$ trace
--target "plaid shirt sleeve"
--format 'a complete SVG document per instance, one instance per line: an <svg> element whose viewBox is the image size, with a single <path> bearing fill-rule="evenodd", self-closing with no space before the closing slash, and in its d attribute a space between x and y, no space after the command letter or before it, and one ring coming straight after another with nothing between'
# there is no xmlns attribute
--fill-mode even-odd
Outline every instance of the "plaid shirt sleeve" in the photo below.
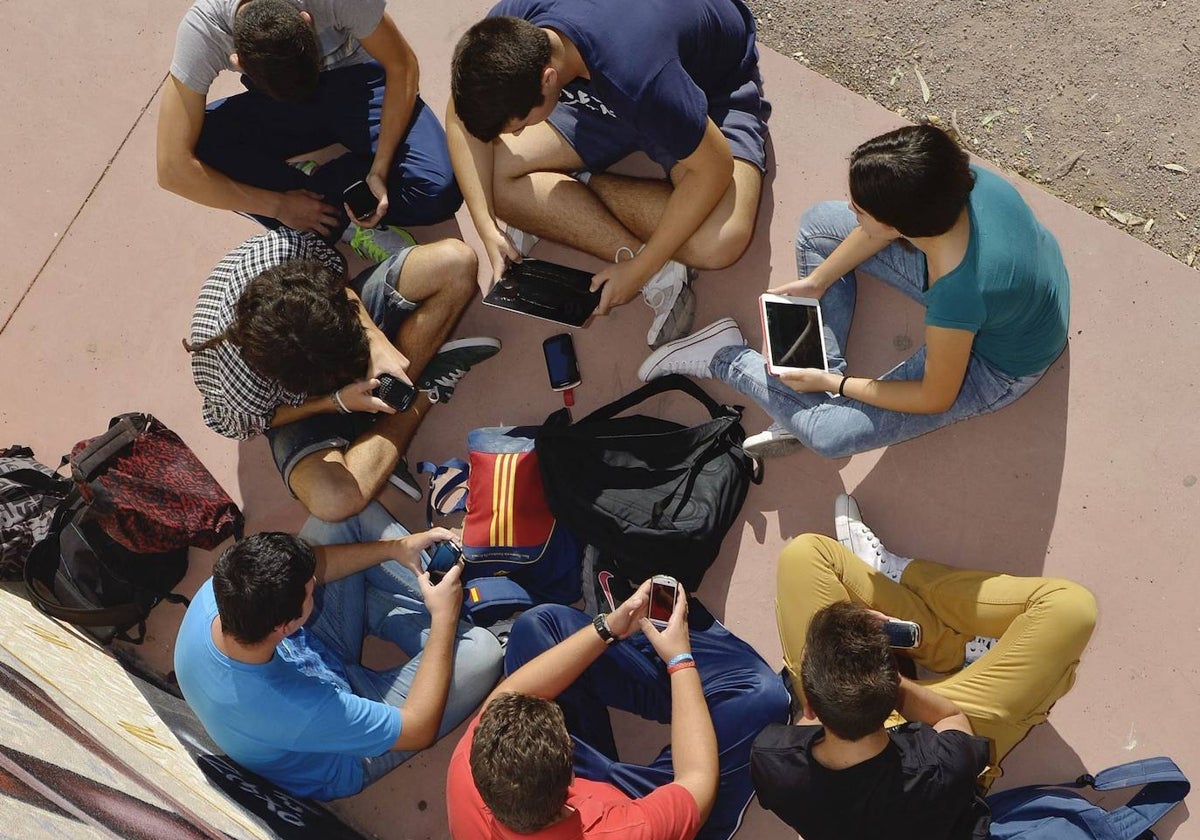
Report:
<svg viewBox="0 0 1200 840"><path fill-rule="evenodd" d="M206 426L226 437L242 440L267 431L279 405L298 406L305 402L308 394L289 392L277 383L258 374L245 363L236 347L226 341L192 355L192 372L194 381L203 398L202 414ZM346 271L342 256L313 235L281 228L251 238L225 257L202 286L191 324L190 343L199 344L221 333L233 320L236 304L249 282L265 270L291 260L317 260L340 275Z"/></svg>

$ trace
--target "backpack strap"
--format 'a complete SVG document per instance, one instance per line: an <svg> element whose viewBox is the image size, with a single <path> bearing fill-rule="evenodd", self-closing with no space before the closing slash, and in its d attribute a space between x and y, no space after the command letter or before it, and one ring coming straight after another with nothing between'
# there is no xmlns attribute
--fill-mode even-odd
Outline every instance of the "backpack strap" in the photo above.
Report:
<svg viewBox="0 0 1200 840"><path fill-rule="evenodd" d="M733 408L721 405L690 379L678 374L671 374L653 380L627 395L616 400L594 411L582 419L579 423L602 419L609 419L638 404L656 395L671 391L683 391L705 406L713 418L726 416L732 411L737 411L740 415L740 408Z"/></svg>
<svg viewBox="0 0 1200 840"><path fill-rule="evenodd" d="M466 496L465 487L469 474L469 464L461 458L452 458L439 465L426 460L418 463L418 474L431 473L426 510L427 527L433 528L434 513L446 516L466 510Z"/></svg>
<svg viewBox="0 0 1200 840"><path fill-rule="evenodd" d="M108 430L94 439L71 460L73 473L78 481L91 482L110 460L135 441L145 426L144 415L128 414L116 418Z"/></svg>
<svg viewBox="0 0 1200 840"><path fill-rule="evenodd" d="M1109 811L1106 818L1115 838L1122 840L1136 840L1185 798L1190 790L1190 781L1169 757L1160 756L1122 764L1102 771L1094 777L1083 776L1076 782L1080 787L1089 785L1099 792L1138 786L1143 787L1126 805Z"/></svg>
<svg viewBox="0 0 1200 840"><path fill-rule="evenodd" d="M1 474L0 477L9 480L34 491L61 496L65 496L70 490L72 486L70 479L55 475L48 475L32 468L14 470Z"/></svg>

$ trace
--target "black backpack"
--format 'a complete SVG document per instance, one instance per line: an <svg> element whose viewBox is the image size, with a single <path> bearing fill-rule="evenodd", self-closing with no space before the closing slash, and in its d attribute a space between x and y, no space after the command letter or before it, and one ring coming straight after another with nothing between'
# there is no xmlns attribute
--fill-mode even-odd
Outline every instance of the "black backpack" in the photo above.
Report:
<svg viewBox="0 0 1200 840"><path fill-rule="evenodd" d="M72 486L70 479L59 476L50 468L34 459L32 450L25 446L14 445L0 451L0 580L21 580L24 566L34 545L48 535L56 507L70 493Z"/></svg>
<svg viewBox="0 0 1200 840"><path fill-rule="evenodd" d="M620 572L637 583L655 574L670 574L693 592L719 552L723 538L739 514L751 481L761 483L761 466L741 448L745 433L740 423L741 407L718 404L690 379L673 374L657 379L572 424L566 408L551 415L537 434L536 444L547 500L553 513L582 539L613 559ZM649 398L669 391L682 391L706 407L711 419L692 427L645 415L616 416Z"/></svg>

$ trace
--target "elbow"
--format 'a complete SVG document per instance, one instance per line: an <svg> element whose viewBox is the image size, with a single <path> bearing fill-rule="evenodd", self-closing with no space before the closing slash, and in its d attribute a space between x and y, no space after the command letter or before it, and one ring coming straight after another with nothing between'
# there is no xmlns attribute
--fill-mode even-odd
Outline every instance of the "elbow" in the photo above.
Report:
<svg viewBox="0 0 1200 840"><path fill-rule="evenodd" d="M157 161L156 174L158 187L179 195L182 187L181 167L174 159L159 157Z"/></svg>

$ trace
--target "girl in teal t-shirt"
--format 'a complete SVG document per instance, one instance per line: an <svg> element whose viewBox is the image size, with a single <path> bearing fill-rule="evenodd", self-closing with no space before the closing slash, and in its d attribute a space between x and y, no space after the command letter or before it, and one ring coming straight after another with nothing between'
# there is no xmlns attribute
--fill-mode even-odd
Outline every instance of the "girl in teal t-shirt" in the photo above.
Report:
<svg viewBox="0 0 1200 840"><path fill-rule="evenodd" d="M796 242L799 279L770 292L821 300L829 370L805 369L777 377L768 374L762 355L747 347L733 319L725 319L659 349L646 360L638 374L643 380L674 372L717 377L758 402L775 420L768 430L747 439L746 450L761 456L785 454L803 445L827 457L841 457L907 440L953 422L1002 408L1030 389L1066 346L1069 305L1068 275L1057 243L1013 187L997 175L970 165L968 155L944 132L930 125L904 127L864 142L852 153L849 174L851 202L824 202L809 209L802 218ZM849 375L843 352L855 306L857 274L860 270L894 287L926 307L924 347L879 379Z"/></svg>

